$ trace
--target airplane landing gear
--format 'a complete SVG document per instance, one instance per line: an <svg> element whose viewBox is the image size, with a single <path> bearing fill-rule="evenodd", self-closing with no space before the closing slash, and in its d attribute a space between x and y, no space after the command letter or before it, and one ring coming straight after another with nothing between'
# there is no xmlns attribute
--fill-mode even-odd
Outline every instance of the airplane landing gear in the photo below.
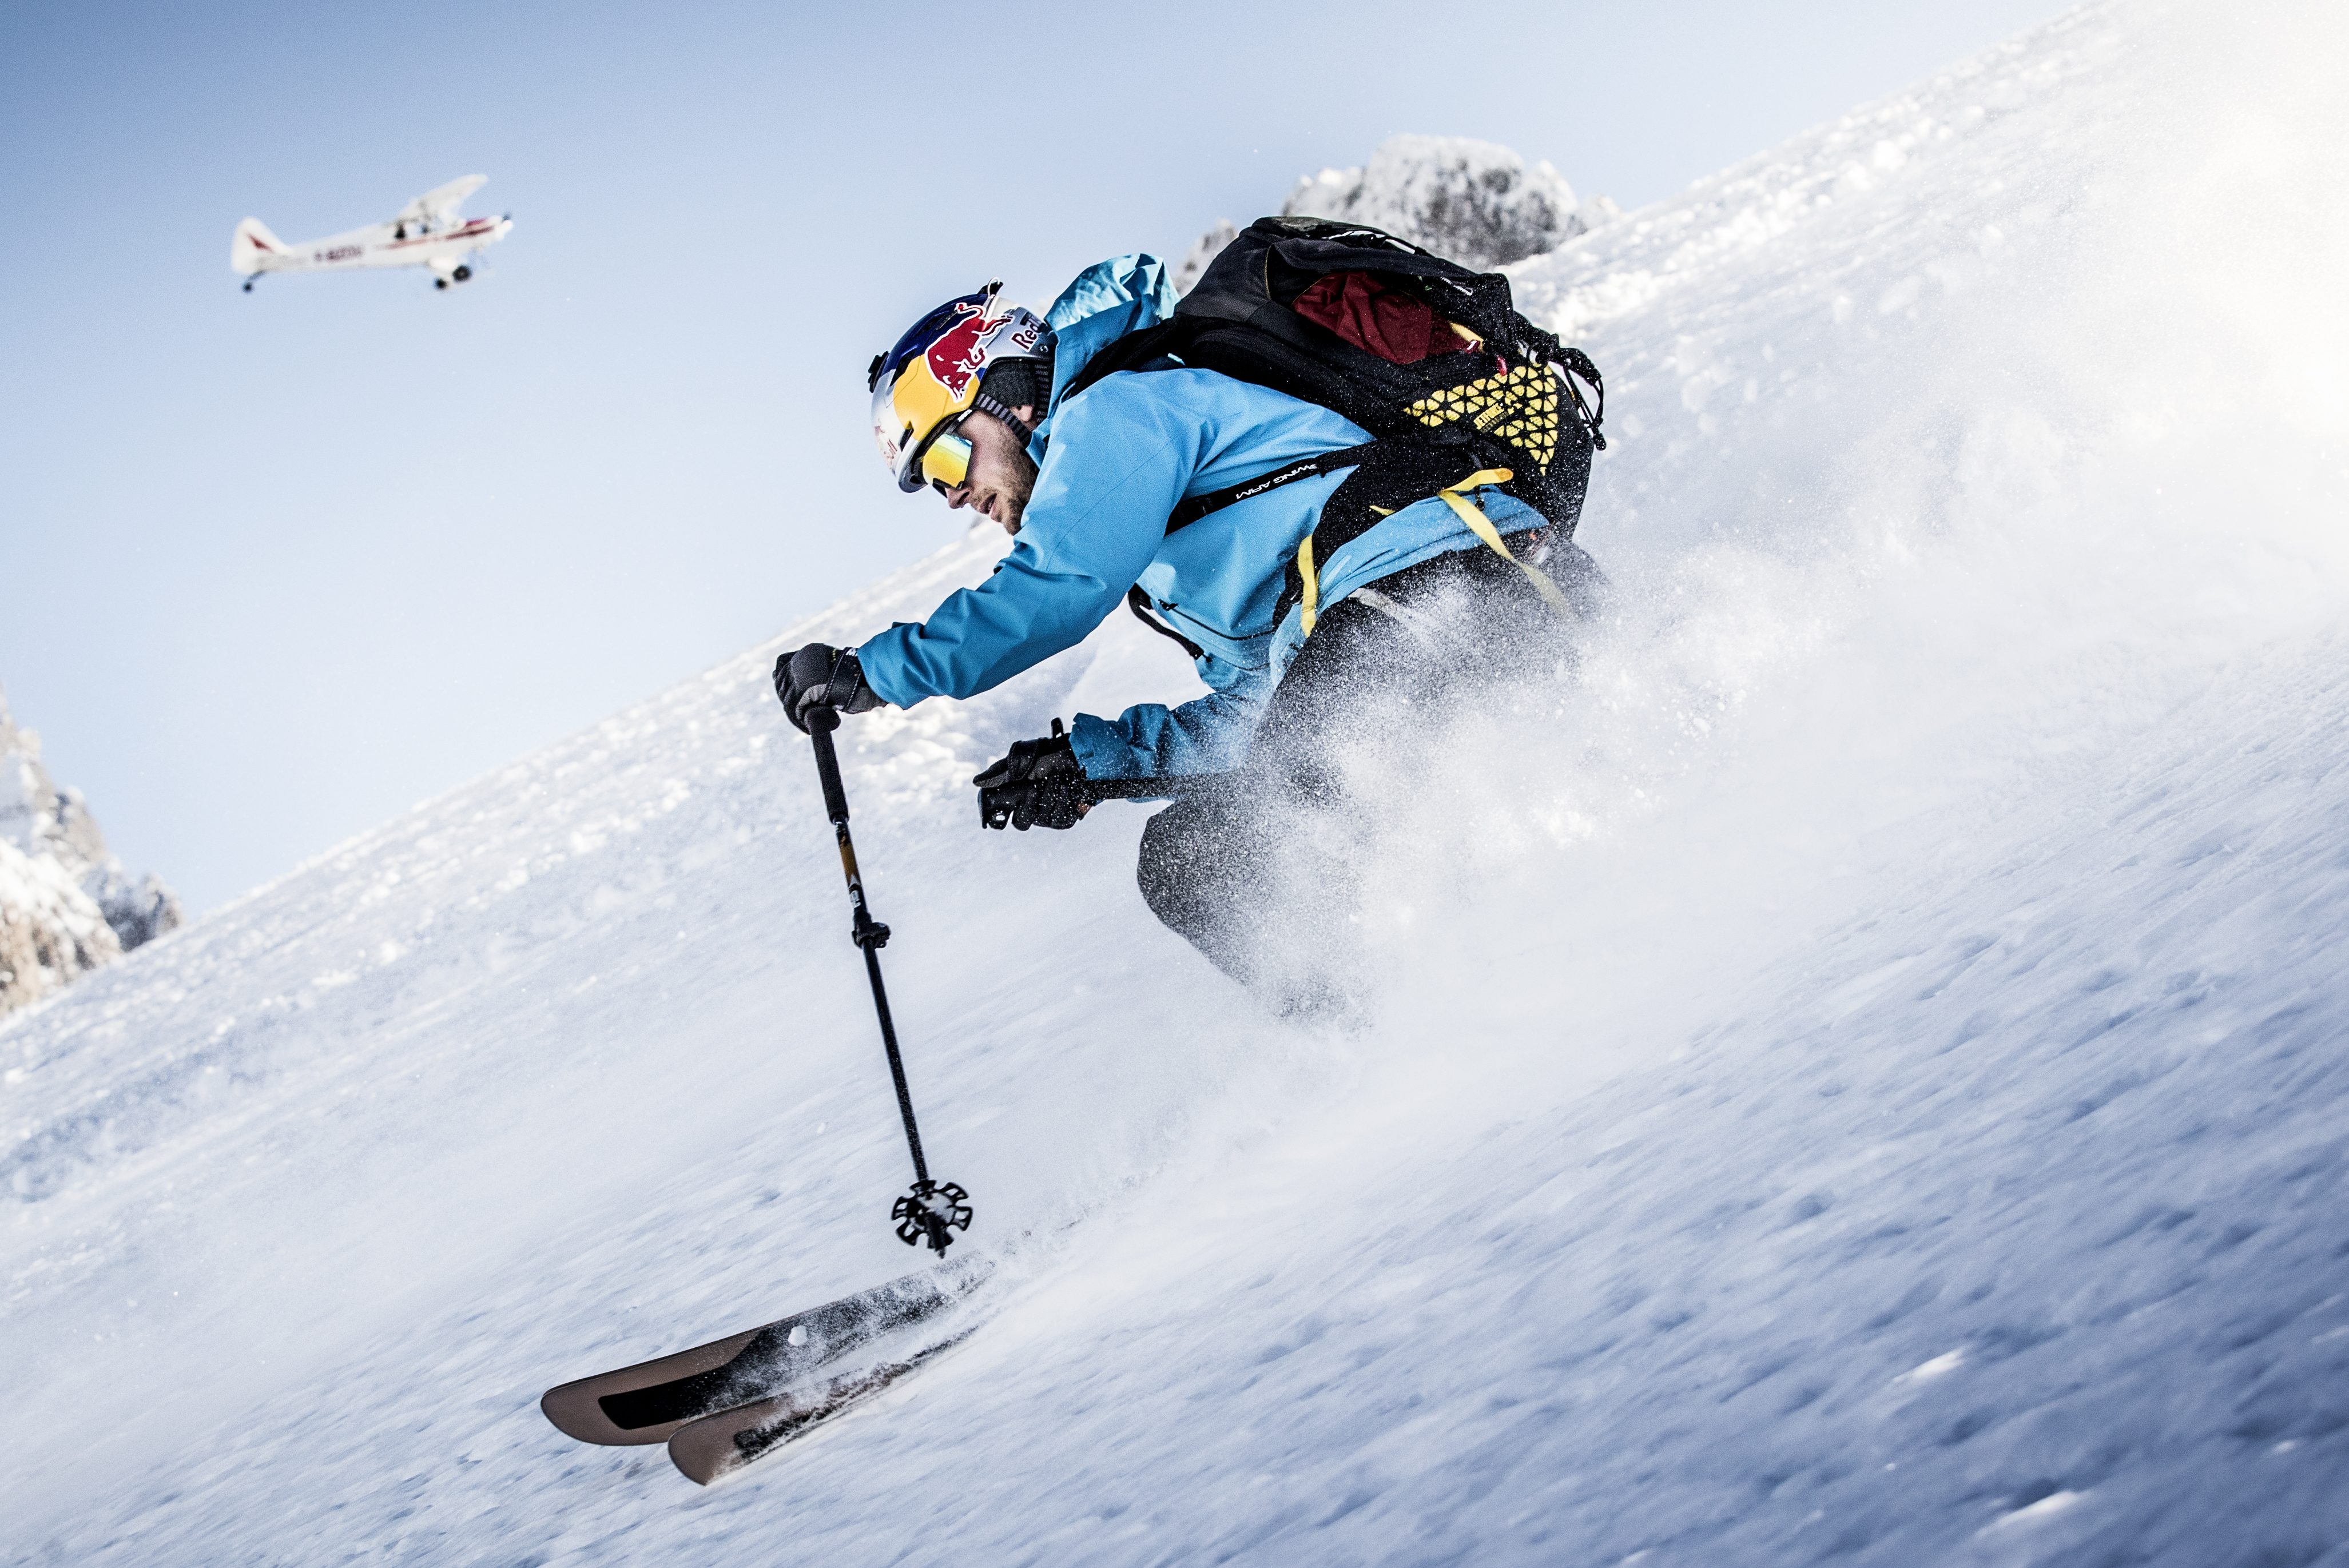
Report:
<svg viewBox="0 0 2349 1568"><path fill-rule="evenodd" d="M242 292L248 294L253 292L254 284L257 280L257 276L247 279L243 284Z"/></svg>
<svg viewBox="0 0 2349 1568"><path fill-rule="evenodd" d="M446 290L450 284L447 279L435 278L434 283L435 290Z"/></svg>
<svg viewBox="0 0 2349 1568"><path fill-rule="evenodd" d="M471 266L460 264L454 271L452 274L453 280L457 282L467 281L471 276Z"/></svg>

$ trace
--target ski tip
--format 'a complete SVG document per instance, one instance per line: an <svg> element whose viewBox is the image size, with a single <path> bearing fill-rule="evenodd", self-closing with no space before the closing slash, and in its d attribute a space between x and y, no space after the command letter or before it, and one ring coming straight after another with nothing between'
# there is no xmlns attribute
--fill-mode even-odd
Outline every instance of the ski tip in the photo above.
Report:
<svg viewBox="0 0 2349 1568"><path fill-rule="evenodd" d="M698 1485L708 1486L742 1463L733 1449L731 1428L721 1430L682 1430L668 1440L667 1450L678 1472Z"/></svg>
<svg viewBox="0 0 2349 1568"><path fill-rule="evenodd" d="M626 1436L618 1432L598 1408L591 1386L595 1379L585 1379L548 1389L540 1401L540 1408L546 1419L558 1430L578 1441L604 1445L627 1441Z"/></svg>
<svg viewBox="0 0 2349 1568"><path fill-rule="evenodd" d="M697 1484L707 1486L731 1474L851 1402L826 1392L814 1397L786 1395L771 1397L688 1424L669 1438L667 1449L678 1471Z"/></svg>

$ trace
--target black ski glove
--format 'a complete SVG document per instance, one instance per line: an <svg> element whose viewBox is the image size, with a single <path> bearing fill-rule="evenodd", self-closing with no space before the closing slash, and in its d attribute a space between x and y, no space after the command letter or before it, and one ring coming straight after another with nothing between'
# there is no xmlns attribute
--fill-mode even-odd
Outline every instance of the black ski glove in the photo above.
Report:
<svg viewBox="0 0 2349 1568"><path fill-rule="evenodd" d="M1086 777L1061 723L1056 717L1051 737L1013 744L1009 754L972 779L977 789L982 827L999 830L1009 825L1023 831L1035 825L1063 830L1073 826L1091 807L1081 789Z"/></svg>
<svg viewBox="0 0 2349 1568"><path fill-rule="evenodd" d="M844 652L817 642L778 658L773 674L774 688L792 722L803 733L807 731L806 713L814 707L828 707L842 714L858 714L882 706L882 699L864 683L860 664L854 651Z"/></svg>

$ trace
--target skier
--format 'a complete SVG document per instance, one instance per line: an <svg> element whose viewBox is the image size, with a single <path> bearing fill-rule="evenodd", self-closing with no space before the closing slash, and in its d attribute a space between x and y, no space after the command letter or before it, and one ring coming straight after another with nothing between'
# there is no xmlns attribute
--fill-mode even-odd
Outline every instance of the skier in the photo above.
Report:
<svg viewBox="0 0 2349 1568"><path fill-rule="evenodd" d="M1000 525L1015 543L988 582L953 593L922 624L899 624L848 651L813 643L777 660L774 686L794 725L818 704L844 714L982 692L1081 641L1125 599L1145 624L1185 645L1210 693L1177 707L1141 704L1111 719L1086 714L1018 745L974 779L985 827L1070 829L1087 814L1097 780L1164 780L1175 803L1151 818L1142 836L1137 881L1152 912L1218 966L1284 1010L1320 1011L1342 993L1326 917L1347 907L1343 851L1316 855L1311 902L1322 928L1302 936L1304 916L1267 907L1280 892L1279 863L1348 825L1335 763L1369 739L1392 748L1396 707L1436 715L1503 676L1517 639L1556 636L1564 615L1588 614L1599 574L1561 522L1520 497L1506 467L1468 474L1457 444L1442 468L1377 460L1369 430L1330 407L1220 371L1152 355L1151 329L1169 332L1176 300L1162 263L1135 253L1087 268L1041 317L998 300L999 284L938 306L871 364L874 436L903 492L927 488ZM1334 273L1295 309L1389 360L1483 349L1479 336L1359 272ZM1572 385L1540 365L1539 386L1587 422L1570 499L1578 509L1597 422ZM1309 219L1271 232L1294 239Z"/></svg>

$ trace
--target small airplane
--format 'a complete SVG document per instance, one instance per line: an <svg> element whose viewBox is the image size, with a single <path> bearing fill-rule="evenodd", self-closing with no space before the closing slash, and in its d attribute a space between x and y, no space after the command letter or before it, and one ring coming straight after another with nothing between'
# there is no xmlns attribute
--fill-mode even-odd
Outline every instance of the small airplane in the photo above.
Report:
<svg viewBox="0 0 2349 1568"><path fill-rule="evenodd" d="M243 289L250 294L260 273L278 272L361 270L420 265L433 272L436 290L471 278L471 256L503 237L512 227L512 215L460 219L459 209L489 178L477 173L458 179L419 196L388 221L294 246L282 242L256 218L247 217L235 227L232 245L233 271L247 277Z"/></svg>

